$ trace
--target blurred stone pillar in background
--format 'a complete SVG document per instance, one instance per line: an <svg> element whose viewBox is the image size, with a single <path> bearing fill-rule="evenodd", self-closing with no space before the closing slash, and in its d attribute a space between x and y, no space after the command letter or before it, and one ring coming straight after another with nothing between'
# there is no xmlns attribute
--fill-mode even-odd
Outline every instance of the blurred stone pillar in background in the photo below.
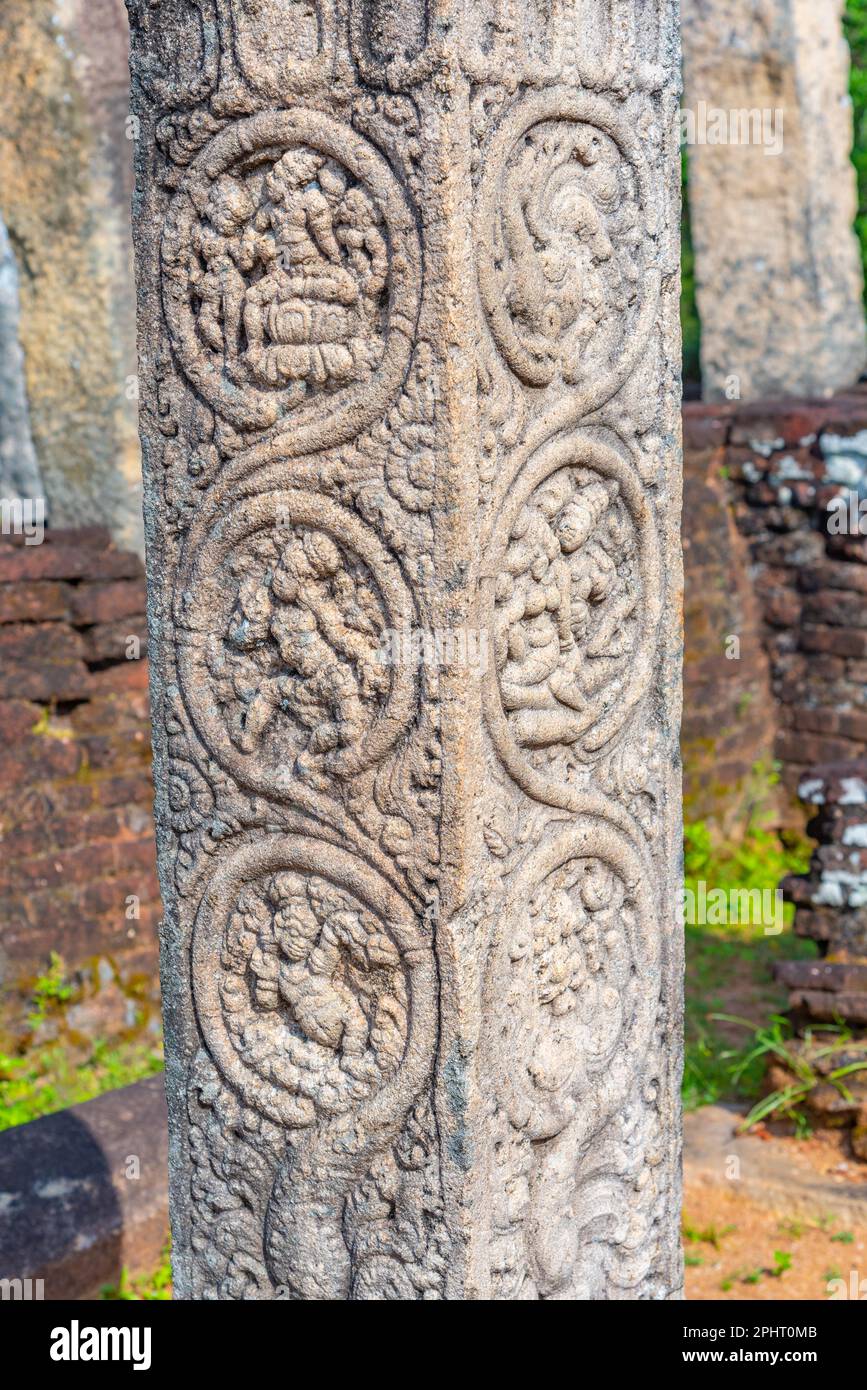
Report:
<svg viewBox="0 0 867 1390"><path fill-rule="evenodd" d="M135 311L129 207L132 184L133 128L129 120L128 22L123 0L4 0L0 8L0 215L5 222L16 264L20 308L18 329L33 442L52 524L57 527L108 526L119 545L142 549L140 458L137 434Z"/></svg>
<svg viewBox="0 0 867 1390"><path fill-rule="evenodd" d="M689 166L689 202L695 258L696 294L701 327L701 362L704 398L711 400L826 395L856 382L867 361L861 258L853 226L856 210L856 176L850 159L853 138L851 102L848 95L849 51L842 32L842 0L681 0L685 95L684 107Z"/></svg>
<svg viewBox="0 0 867 1390"><path fill-rule="evenodd" d="M5 225L0 216L0 499L44 500L44 491L32 438L24 373L24 363L20 340L20 303L18 270Z"/></svg>
<svg viewBox="0 0 867 1390"><path fill-rule="evenodd" d="M654 1299L680 1296L680 546L678 51L674 4L418 0L133 2L133 110L140 124L135 212L158 839L165 920L162 941L176 1297L232 1300Z"/></svg>

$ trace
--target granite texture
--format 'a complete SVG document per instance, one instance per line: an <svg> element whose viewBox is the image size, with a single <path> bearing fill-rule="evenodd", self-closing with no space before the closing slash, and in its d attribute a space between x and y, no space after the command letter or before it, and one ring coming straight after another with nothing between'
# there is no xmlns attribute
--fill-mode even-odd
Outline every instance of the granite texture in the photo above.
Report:
<svg viewBox="0 0 867 1390"><path fill-rule="evenodd" d="M656 1299L679 1297L680 999L680 550L678 50L673 3L424 3L420 0L131 1L133 106L141 128L134 204L158 848L165 913L162 976L167 1036L175 1295L184 1299L334 1301Z"/></svg>

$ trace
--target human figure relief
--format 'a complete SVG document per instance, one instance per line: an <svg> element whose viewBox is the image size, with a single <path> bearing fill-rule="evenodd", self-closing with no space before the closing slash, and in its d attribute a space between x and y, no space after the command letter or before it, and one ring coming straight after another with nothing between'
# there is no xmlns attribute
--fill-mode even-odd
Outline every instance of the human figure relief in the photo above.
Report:
<svg viewBox="0 0 867 1390"><path fill-rule="evenodd" d="M405 1029L405 1009L387 990L377 1002L370 996L369 972L383 972L383 980L399 969L398 951L373 918L343 894L323 883L288 871L274 876L267 896L272 911L263 919L250 960L255 1005L267 1011L285 1009L304 1035L319 1046L342 1057L342 1065L357 1076L374 1066L373 1059L386 1070L399 1060ZM369 1047L373 1054L363 1066ZM368 1018L363 1005L373 1010Z"/></svg>
<svg viewBox="0 0 867 1390"><path fill-rule="evenodd" d="M252 267L255 251L245 227L256 209L244 185L229 175L219 178L211 189L206 208L207 221L194 229L194 248L206 268L194 281L200 300L199 330L209 347L218 353L224 350L230 359L236 359L240 348L240 332L245 286L244 272Z"/></svg>
<svg viewBox="0 0 867 1390"><path fill-rule="evenodd" d="M221 701L226 704L230 738L243 753L254 753L268 736L289 737L297 775L322 785L335 752L359 744L373 712L389 692L389 669L377 659L383 620L374 592L367 584L360 566L348 567L335 543L322 532L300 526L257 540L252 562L247 554L236 563L237 596L224 637L211 639L208 662Z"/></svg>
<svg viewBox="0 0 867 1390"><path fill-rule="evenodd" d="M616 683L629 657L635 638L633 616L638 597L632 578L635 540L619 499L617 482L601 479L585 470L562 469L532 496L515 520L496 588L494 646L503 705L517 742L530 750L576 745L597 714L597 703L591 699L601 687Z"/></svg>
<svg viewBox="0 0 867 1390"><path fill-rule="evenodd" d="M268 387L290 387L291 401L300 401L310 387L336 386L357 380L374 370L381 356L381 299L388 277L388 249L380 219L368 194L335 162L301 145L288 150L269 169L222 175L212 186L193 238L194 263L189 283L198 303L197 330L207 348L222 356L231 378Z"/></svg>

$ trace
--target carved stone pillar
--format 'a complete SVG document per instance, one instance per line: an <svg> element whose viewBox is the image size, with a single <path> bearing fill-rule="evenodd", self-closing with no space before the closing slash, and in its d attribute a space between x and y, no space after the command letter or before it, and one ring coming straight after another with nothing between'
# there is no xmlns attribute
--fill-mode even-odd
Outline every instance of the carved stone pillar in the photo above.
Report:
<svg viewBox="0 0 867 1390"><path fill-rule="evenodd" d="M673 3L434 0L135 0L133 18L134 110L141 120L136 215L158 826L166 921L162 945L171 1127L175 1292L180 1298L332 1300L662 1298L679 1294L679 727L678 58Z"/></svg>
<svg viewBox="0 0 867 1390"><path fill-rule="evenodd" d="M685 135L689 142L689 201L695 257L696 295L702 332L701 361L705 399L757 399L787 395L827 395L856 381L867 362L861 255L853 227L857 206L855 173L852 163L852 108L848 96L850 56L841 26L843 0L681 0L685 91Z"/></svg>

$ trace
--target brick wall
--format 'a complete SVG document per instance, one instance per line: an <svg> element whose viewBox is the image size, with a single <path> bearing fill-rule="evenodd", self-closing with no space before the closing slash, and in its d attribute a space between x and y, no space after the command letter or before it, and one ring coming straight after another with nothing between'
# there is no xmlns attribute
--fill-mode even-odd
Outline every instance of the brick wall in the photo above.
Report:
<svg viewBox="0 0 867 1390"><path fill-rule="evenodd" d="M724 834L735 830L744 819L759 782L756 769L769 769L773 764L776 722L760 606L751 585L748 546L738 531L723 467L725 420L701 407L684 407L684 474L683 537L685 576L684 707L682 741L684 772L684 809L687 819L710 819Z"/></svg>
<svg viewBox="0 0 867 1390"><path fill-rule="evenodd" d="M47 531L43 544L28 546L18 539L0 538L0 967L9 994L28 976L43 970L53 950L74 970L106 957L122 975L155 974L159 901L152 825L144 580L138 557L115 550L107 530Z"/></svg>
<svg viewBox="0 0 867 1390"><path fill-rule="evenodd" d="M815 768L801 783L800 795L817 812L807 828L818 843L807 874L787 877L783 885L787 899L795 904L795 933L817 941L824 963L790 962L783 966L779 977L794 991L789 1003L819 1022L829 1022L838 1016L860 1027L867 1027L867 759Z"/></svg>
<svg viewBox="0 0 867 1390"><path fill-rule="evenodd" d="M862 757L867 745L867 536L828 534L829 501L856 491L867 498L867 390L858 390L825 401L686 406L684 411L687 485L684 519L687 573L686 673L684 733L688 792L704 771L690 750L700 736L709 738L718 768L728 767L730 747L741 748L741 758L770 755L780 761L788 808L793 808L799 781L814 765ZM740 661L718 661L725 644L724 628L740 637ZM715 712L727 737L707 730ZM718 676L717 695L708 694Z"/></svg>

